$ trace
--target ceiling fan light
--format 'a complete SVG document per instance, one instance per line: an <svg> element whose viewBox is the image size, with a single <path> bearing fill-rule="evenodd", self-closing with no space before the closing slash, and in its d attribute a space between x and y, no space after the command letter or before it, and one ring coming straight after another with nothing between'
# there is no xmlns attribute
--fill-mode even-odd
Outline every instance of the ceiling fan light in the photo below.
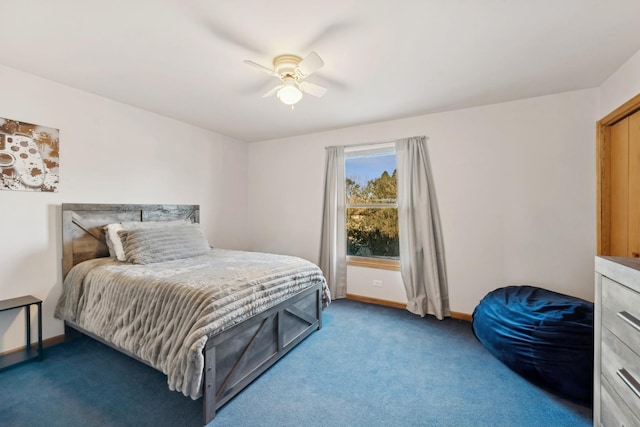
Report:
<svg viewBox="0 0 640 427"><path fill-rule="evenodd" d="M279 100L285 104L290 105L295 104L300 101L303 95L301 91L296 87L292 85L286 85L277 92L277 96Z"/></svg>

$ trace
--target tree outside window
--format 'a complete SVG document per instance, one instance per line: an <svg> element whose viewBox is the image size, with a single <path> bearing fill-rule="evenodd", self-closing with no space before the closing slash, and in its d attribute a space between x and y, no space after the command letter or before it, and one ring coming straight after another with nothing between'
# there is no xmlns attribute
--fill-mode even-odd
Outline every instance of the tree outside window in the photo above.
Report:
<svg viewBox="0 0 640 427"><path fill-rule="evenodd" d="M398 221L397 198L397 186L395 154L393 150L386 149L375 152L368 151L364 154L352 153L345 158L347 255L372 258L399 259Z"/></svg>

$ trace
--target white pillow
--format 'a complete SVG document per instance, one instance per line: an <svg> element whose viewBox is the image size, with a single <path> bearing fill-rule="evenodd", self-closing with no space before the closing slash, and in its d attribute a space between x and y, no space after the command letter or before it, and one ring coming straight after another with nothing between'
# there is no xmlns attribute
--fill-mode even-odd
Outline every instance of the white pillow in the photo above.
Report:
<svg viewBox="0 0 640 427"><path fill-rule="evenodd" d="M190 220L173 220L171 221L153 221L141 222L133 221L109 224L103 227L105 231L106 241L109 251L111 257L121 261L127 261L122 240L118 233L120 231L127 230L152 228L191 224Z"/></svg>
<svg viewBox="0 0 640 427"><path fill-rule="evenodd" d="M114 224L109 224L103 227L105 231L106 242L109 250L110 256L120 261L126 261L124 249L120 238L117 233L123 230L122 224L118 223L112 223Z"/></svg>

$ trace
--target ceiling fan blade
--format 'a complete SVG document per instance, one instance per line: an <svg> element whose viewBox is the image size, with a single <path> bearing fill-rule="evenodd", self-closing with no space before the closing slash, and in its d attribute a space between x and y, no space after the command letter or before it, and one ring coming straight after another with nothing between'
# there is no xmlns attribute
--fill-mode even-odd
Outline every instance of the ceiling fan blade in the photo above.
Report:
<svg viewBox="0 0 640 427"><path fill-rule="evenodd" d="M258 55L264 54L264 49L258 46L251 41L238 35L216 23L210 22L206 24L210 33L222 41L236 46Z"/></svg>
<svg viewBox="0 0 640 427"><path fill-rule="evenodd" d="M251 37L250 34L244 34L238 31L232 21L225 18L224 14L216 13L215 8L205 2L193 2L188 9L185 10L197 28L207 31L207 37L213 37L224 43L229 44L249 52L257 56L265 55L266 51L265 46L261 45L263 41L257 38Z"/></svg>
<svg viewBox="0 0 640 427"><path fill-rule="evenodd" d="M327 91L327 89L318 85L311 83L307 82L303 82L299 84L299 89L303 92L313 96L320 97L322 97Z"/></svg>
<svg viewBox="0 0 640 427"><path fill-rule="evenodd" d="M319 33L315 35L312 39L308 40L304 46L299 49L302 51L306 51L312 48L328 41L330 41L340 35L341 31L342 33L354 24L351 22L343 21L336 23L332 24L325 28Z"/></svg>
<svg viewBox="0 0 640 427"><path fill-rule="evenodd" d="M244 60L243 62L251 67L275 77L279 77L279 76L275 71L250 60Z"/></svg>
<svg viewBox="0 0 640 427"><path fill-rule="evenodd" d="M280 89L285 85L278 85L270 90L261 97L265 98L263 97L268 97L273 95Z"/></svg>
<svg viewBox="0 0 640 427"><path fill-rule="evenodd" d="M300 62L296 68L296 74L300 77L305 77L309 75L324 65L324 61L320 57L318 54L312 51Z"/></svg>

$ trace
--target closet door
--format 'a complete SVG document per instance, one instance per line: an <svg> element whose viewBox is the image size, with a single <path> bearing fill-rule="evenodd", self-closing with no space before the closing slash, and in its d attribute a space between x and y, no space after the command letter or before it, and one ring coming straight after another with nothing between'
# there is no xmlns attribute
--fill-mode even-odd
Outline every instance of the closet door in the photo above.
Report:
<svg viewBox="0 0 640 427"><path fill-rule="evenodd" d="M640 257L640 93L600 119L596 124L596 189L597 255L602 256Z"/></svg>
<svg viewBox="0 0 640 427"><path fill-rule="evenodd" d="M628 130L629 162L628 166L629 174L629 207L628 227L629 231L628 250L627 256L632 257L640 257L640 111L628 117Z"/></svg>
<svg viewBox="0 0 640 427"><path fill-rule="evenodd" d="M609 236L610 250L608 255L624 257L640 257L640 111L617 122L609 128L610 156L609 178L610 188L610 232Z"/></svg>
<svg viewBox="0 0 640 427"><path fill-rule="evenodd" d="M625 118L609 128L610 170L609 180L610 186L610 232L609 236L610 242L610 250L608 255L626 257L628 253L628 234L629 228L628 224L629 204L629 138L628 125L629 119Z"/></svg>

